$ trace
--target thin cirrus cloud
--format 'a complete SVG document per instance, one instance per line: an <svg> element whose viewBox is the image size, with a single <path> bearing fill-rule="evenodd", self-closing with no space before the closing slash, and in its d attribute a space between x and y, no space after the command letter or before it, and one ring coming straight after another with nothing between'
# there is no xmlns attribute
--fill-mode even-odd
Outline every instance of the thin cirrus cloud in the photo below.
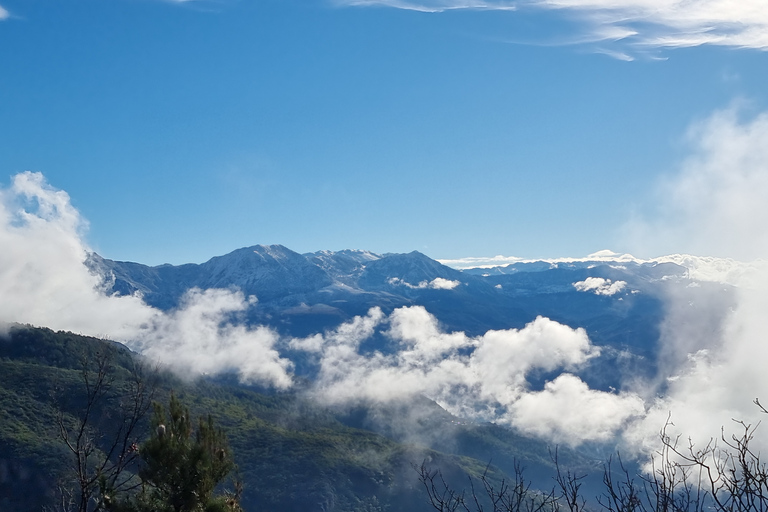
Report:
<svg viewBox="0 0 768 512"><path fill-rule="evenodd" d="M440 0L405 1L401 0L337 0L337 4L351 6L380 6L429 12L439 12L458 9L481 10L514 10L535 9L557 10L567 12L578 17L585 25L583 34L569 43L590 43L608 41L623 41L641 48L675 48L699 46L707 44L733 47L763 49L768 48L768 10L762 0L745 0L738 2L722 0L525 0L514 3L504 1ZM632 58L625 53L612 51L613 55L627 60Z"/></svg>
<svg viewBox="0 0 768 512"><path fill-rule="evenodd" d="M350 6L385 6L394 8L424 12L441 12L449 10L465 9L484 10L516 10L515 5L511 2L492 1L488 2L469 0L426 0L418 1L390 0L336 0L336 4Z"/></svg>
<svg viewBox="0 0 768 512"><path fill-rule="evenodd" d="M4 8L1 5L0 8L0 20L4 20L10 17L10 13Z"/></svg>

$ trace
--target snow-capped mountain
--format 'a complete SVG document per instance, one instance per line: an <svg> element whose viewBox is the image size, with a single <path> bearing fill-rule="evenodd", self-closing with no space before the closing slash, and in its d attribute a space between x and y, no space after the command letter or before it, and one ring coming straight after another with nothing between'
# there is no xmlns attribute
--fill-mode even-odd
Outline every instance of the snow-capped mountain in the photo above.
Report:
<svg viewBox="0 0 768 512"><path fill-rule="evenodd" d="M658 339L665 298L672 293L691 296L691 303L716 304L721 312L732 298L732 288L712 279L700 280L696 277L723 275L705 271L701 259L676 256L654 260L641 260L604 251L584 258L543 261L518 261L507 265L457 270L417 252L381 255L359 250L321 251L302 255L280 245L256 245L213 258L202 264L147 266L136 263L107 260L93 253L88 263L93 272L101 274L108 292L121 295L139 293L147 303L163 310L174 309L189 288L223 288L240 290L247 296L256 296L259 301L250 307L247 315L250 322L266 324L287 335L302 336L329 329L378 305L386 314L401 306L422 305L439 320L447 331L462 331L476 335L492 329L520 328L540 315L576 327L585 327L594 343L630 350L644 357L653 352ZM710 267L737 268L710 261ZM695 297L707 295L708 301L695 301Z"/></svg>

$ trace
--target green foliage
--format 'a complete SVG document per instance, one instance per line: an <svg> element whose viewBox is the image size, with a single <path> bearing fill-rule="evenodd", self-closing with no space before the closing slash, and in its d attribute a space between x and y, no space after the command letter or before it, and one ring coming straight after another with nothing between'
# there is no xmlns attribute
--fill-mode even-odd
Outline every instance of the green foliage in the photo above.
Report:
<svg viewBox="0 0 768 512"><path fill-rule="evenodd" d="M151 437L139 447L143 466L138 473L143 485L140 492L124 500L109 496L109 489L104 489L105 495L109 497L110 504L107 508L116 512L219 512L240 510L238 495L214 496L214 491L219 484L235 467L224 432L215 426L213 419L209 414L206 419L200 418L194 433L192 426L193 422L188 408L184 407L176 396L172 393L167 412L162 405L155 403Z"/></svg>

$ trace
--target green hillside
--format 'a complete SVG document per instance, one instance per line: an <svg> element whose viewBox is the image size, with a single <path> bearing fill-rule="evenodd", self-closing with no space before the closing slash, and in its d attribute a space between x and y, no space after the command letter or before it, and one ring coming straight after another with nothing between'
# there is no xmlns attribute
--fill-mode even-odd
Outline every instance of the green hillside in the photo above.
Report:
<svg viewBox="0 0 768 512"><path fill-rule="evenodd" d="M155 400L166 404L172 390L195 416L210 414L227 433L244 486L243 503L245 510L320 511L430 510L413 465L428 459L432 468L440 468L448 480L463 488L467 474L480 475L489 460L508 473L514 468L513 460L521 460L532 468L534 474L546 472L551 466L545 447L519 437L500 427L461 424L429 400L387 410L330 411L310 404L298 393L264 394L232 382L204 380L187 383L170 374L145 372L144 379L156 379ZM99 448L105 452L124 408L139 357L120 344L48 329L16 325L0 338L0 510L38 511L57 497L57 486L66 488L73 457L62 441L59 424L75 426L87 403L82 368L105 356L109 358L112 383L90 420L96 428L93 436ZM421 411L401 430L371 422L374 413L394 415L407 413L404 407ZM148 415L135 433L137 443L147 438ZM566 453L565 460L584 466L587 462ZM501 471L493 469L492 476L501 477Z"/></svg>

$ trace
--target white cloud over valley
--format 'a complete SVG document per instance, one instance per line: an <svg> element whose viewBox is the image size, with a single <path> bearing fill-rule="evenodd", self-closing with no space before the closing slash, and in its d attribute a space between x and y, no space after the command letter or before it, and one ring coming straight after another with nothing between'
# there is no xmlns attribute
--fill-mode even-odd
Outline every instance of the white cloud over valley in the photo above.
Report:
<svg viewBox="0 0 768 512"><path fill-rule="evenodd" d="M399 278L394 277L388 280L389 285L402 286L412 289L425 289L448 290L452 290L461 284L461 282L456 280L450 280L443 278L437 277L431 281L422 281L415 285L407 282Z"/></svg>
<svg viewBox="0 0 768 512"><path fill-rule="evenodd" d="M179 308L167 314L155 314L148 325L142 325L130 345L151 359L165 362L168 366L182 374L192 375L236 372L243 383L268 383L280 389L290 388L293 382L290 373L293 364L281 356L275 347L280 337L271 329L261 326L250 328L242 322L233 322L230 317L234 313L243 312L256 301L254 296L246 300L242 293L219 289L191 289L185 295Z"/></svg>
<svg viewBox="0 0 768 512"><path fill-rule="evenodd" d="M628 284L624 281L611 281L613 280L597 277L589 277L583 281L575 282L572 284L577 291L591 292L600 295L611 296L622 291L626 286Z"/></svg>
<svg viewBox="0 0 768 512"><path fill-rule="evenodd" d="M637 395L602 392L591 389L575 375L563 373L541 391L531 391L527 378L531 372L577 369L601 352L590 341L584 329L574 329L541 316L521 329L493 330L473 338L462 332L444 333L434 316L421 306L397 308L388 318L377 308L325 335L294 342L295 349L303 346L319 354L319 376L313 388L315 398L327 404L374 403L405 399L418 395L426 395L454 414L514 426L526 432L565 444L578 444L585 441L607 440L632 417L642 412L642 401ZM372 335L378 325L383 328L389 326L385 332L398 349L392 353L362 354L358 349L363 341ZM565 404L582 414L562 414L562 408L543 412L541 406ZM536 428L542 414L548 415L546 429Z"/></svg>

